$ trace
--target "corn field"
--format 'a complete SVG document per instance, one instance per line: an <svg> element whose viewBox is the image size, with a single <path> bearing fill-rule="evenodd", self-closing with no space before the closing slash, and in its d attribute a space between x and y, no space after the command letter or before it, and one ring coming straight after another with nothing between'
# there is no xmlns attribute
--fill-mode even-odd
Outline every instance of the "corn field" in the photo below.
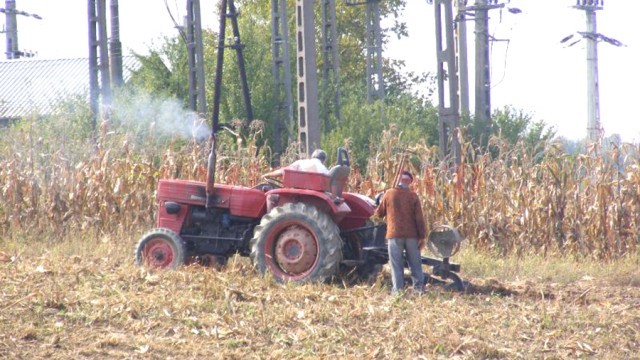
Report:
<svg viewBox="0 0 640 360"><path fill-rule="evenodd" d="M463 163L455 169L440 165L437 148L417 144L407 147L393 130L388 130L368 154L350 154L352 159L366 156L366 169L353 166L348 190L372 196L390 186L401 155L408 154L407 168L416 174L415 189L421 198L428 227L443 223L455 226L465 235L467 246L500 254L522 254L532 253L590 257L598 259L614 259L636 251L639 243L638 224L640 220L640 164L637 146L625 145L602 152L595 149L581 155L567 155L553 143L536 152L523 145L512 146L493 138L494 154L474 152L471 144L463 142ZM5 138L0 153L0 232L3 238L41 237L55 241L65 235L89 231L93 234L122 233L137 237L139 229L151 227L155 220L155 193L157 181L162 178L178 178L205 181L209 143L175 139L158 146L152 135L142 141L134 141L132 136L103 128L96 140L70 150L67 143L33 138L28 132L12 132L11 139ZM221 142L218 147L216 182L252 186L260 182L260 175L270 170L268 149L258 147L258 130L248 137ZM289 149L282 163L295 159L295 151Z"/></svg>

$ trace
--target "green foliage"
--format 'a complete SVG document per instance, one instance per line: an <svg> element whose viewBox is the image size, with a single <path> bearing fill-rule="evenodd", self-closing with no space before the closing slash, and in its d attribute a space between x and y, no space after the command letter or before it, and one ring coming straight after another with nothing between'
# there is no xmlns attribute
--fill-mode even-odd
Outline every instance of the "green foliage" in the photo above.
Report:
<svg viewBox="0 0 640 360"><path fill-rule="evenodd" d="M326 100L332 99L336 84L322 84L323 78L319 76L319 99L323 131L322 146L329 149L348 144L356 159L363 159L382 132L392 126L396 126L407 143L433 145L438 144L438 110L429 100L435 92L436 84L434 75L407 72L403 61L384 60L385 101L369 105L366 100L365 6L348 6L343 2L336 2L337 9L340 55L340 93L342 121L338 121ZM286 114L278 107L271 61L271 10L269 1L243 0L236 3L239 13L238 22L254 117L262 121L261 139L270 147L274 145L277 122L287 123ZM167 40L159 49L154 49L148 57L140 57L143 66L134 75L131 84L153 94L159 94L180 99L185 106L188 100L187 49L182 37L177 36ZM486 144L489 136L498 136L513 145L521 139L529 146L537 146L552 138L556 133L542 121L534 121L531 115L511 107L505 107L494 112L491 127L469 118L462 119L463 133L471 138L474 144ZM220 112L220 123L246 122L246 111L242 93L237 54L230 46L233 42L230 21L227 21ZM402 37L408 34L400 15L407 1L397 0L381 3L381 15L392 19L392 26L386 30L383 41L387 42L390 36ZM204 31L205 74L213 74L219 45L217 31ZM291 70L296 72L295 49L295 1L290 1L288 9L289 15ZM208 76L206 86L207 102L211 108L213 98L213 76ZM296 119L281 136L297 139ZM322 51L318 49L318 68L320 73L324 61ZM321 43L321 27L317 25L316 42ZM294 98L297 91L294 74L291 88ZM210 112L203 117L212 118ZM320 14L320 3L316 12ZM417 83L421 92L417 92Z"/></svg>
<svg viewBox="0 0 640 360"><path fill-rule="evenodd" d="M37 156L44 156L52 152L64 150L63 156L70 160L78 153L86 152L92 142L91 139L94 135L93 126L93 119L89 105L84 97L78 96L65 98L60 98L53 108L56 115L46 116L33 115L13 123L7 128L2 130L2 138L0 150L0 156L14 157L20 157L37 149L36 152L42 152Z"/></svg>
<svg viewBox="0 0 640 360"><path fill-rule="evenodd" d="M392 100L383 102L379 101L368 105L364 99L357 99L365 94L358 94L356 90L351 96L344 98L342 109L343 121L323 138L322 145L325 149L334 149L338 146L348 146L351 154L351 158L364 168L368 155L374 152L378 145L383 132L392 127L403 134L400 140L399 146L404 148L421 144L430 145L437 144L438 140L437 123L437 109L428 102L406 93L400 93Z"/></svg>
<svg viewBox="0 0 640 360"><path fill-rule="evenodd" d="M344 123L350 125L337 129L337 120L333 117L325 130L336 129L331 133L326 133L323 142L334 143L337 136L354 139L354 146L365 150L368 140L390 123L405 124L415 129L414 133L423 126L428 114L423 114L424 103L405 97L409 86L399 73L400 66L396 64L385 64L385 72L389 74L391 96L382 112L374 113L380 108L367 105L365 97L365 8L361 6L349 6L339 1L337 7L339 26L340 58L341 73L340 77L342 100ZM253 0L236 1L239 14L238 21L245 65L249 86L254 117L264 122L264 137L269 145L273 145L276 121L284 121L275 96L271 60L271 10L269 2ZM186 107L188 98L187 49L182 37L169 38L157 49L153 49L148 56L139 56L142 66L132 77L131 85L152 94L159 94L180 99ZM231 123L247 118L241 88L237 55L233 49L225 47L220 112L220 123ZM205 31L203 35L205 74L214 74L218 48L218 32ZM390 31L398 36L406 36L406 28L399 20L399 13L405 4L404 0L381 3L381 13L394 19L394 23ZM289 15L291 67L295 72L295 2L291 0L288 9ZM207 104L213 104L213 77L208 75L206 84ZM225 45L232 45L231 21L227 21ZM325 108L323 99L331 98L330 94L320 93L321 109ZM318 69L322 68L322 53L318 53ZM296 129L291 127L289 132L295 140ZM318 25L317 42L321 40L321 31ZM296 94L296 84L290 84L293 94ZM370 110L358 113L366 107ZM319 89L325 88L321 82Z"/></svg>
<svg viewBox="0 0 640 360"><path fill-rule="evenodd" d="M524 112L523 110L517 110L510 106L506 106L495 111L492 117L495 125L494 130L497 134L514 144L521 139L531 146L535 145L538 143L550 140L555 136L555 131L547 125L543 120L534 121L532 115Z"/></svg>
<svg viewBox="0 0 640 360"><path fill-rule="evenodd" d="M553 127L549 127L544 120L533 120L533 116L525 111L516 109L511 106L506 106L500 109L496 109L492 115L491 124L486 123L473 118L463 118L461 122L466 134L476 146L487 143L487 127L489 131L489 137L494 136L511 145L514 145L521 142L525 145L534 149L542 150L547 142L553 139L555 135L555 131Z"/></svg>
<svg viewBox="0 0 640 360"><path fill-rule="evenodd" d="M132 72L129 85L135 88L147 90L150 93L182 99L186 106L188 103L188 59L186 49L183 41L181 37L177 36L172 38L165 36L165 42L157 49L150 49L150 54L146 56L138 54L134 54L141 64L140 67Z"/></svg>

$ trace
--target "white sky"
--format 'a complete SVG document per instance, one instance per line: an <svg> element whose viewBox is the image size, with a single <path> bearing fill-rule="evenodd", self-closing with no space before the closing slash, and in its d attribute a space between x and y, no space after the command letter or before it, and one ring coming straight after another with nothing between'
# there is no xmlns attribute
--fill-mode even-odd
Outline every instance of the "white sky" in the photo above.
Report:
<svg viewBox="0 0 640 360"><path fill-rule="evenodd" d="M505 0L507 7L517 7L524 12L515 15L505 11L491 10L490 32L496 39L509 39L509 42L495 42L492 47L492 108L499 108L507 104L531 113L536 120L541 119L556 127L559 135L574 139L583 138L586 134L586 42L582 41L568 49L559 42L564 37L586 29L584 12L573 9L574 0ZM640 25L636 18L640 13L640 1L620 0L606 0L603 11L597 14L598 32L622 42L626 47L616 47L606 43L599 43L600 114L606 135L617 133L626 141L640 141L640 116L634 95L640 82L640 52L638 40ZM87 57L87 0L16 0L18 10L41 15L43 20L18 16L19 46L21 50L37 52L39 58ZM405 59L412 70L423 72L436 72L434 9L424 0L410 0L403 19L408 23L409 38L391 43L382 56L399 59ZM163 35L174 35L175 31L163 0L119 0L121 39L125 53L132 49L143 53ZM218 1L208 0L201 2L204 27L216 27L217 20L213 14ZM473 23L468 23L471 106L473 112ZM166 0L178 23L186 13L186 0ZM4 16L0 16L0 26L4 27Z"/></svg>

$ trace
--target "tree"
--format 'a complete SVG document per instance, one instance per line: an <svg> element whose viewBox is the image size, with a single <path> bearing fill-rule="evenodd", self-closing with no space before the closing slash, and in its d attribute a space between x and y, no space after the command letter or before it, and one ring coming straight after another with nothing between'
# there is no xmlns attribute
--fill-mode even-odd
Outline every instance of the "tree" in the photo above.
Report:
<svg viewBox="0 0 640 360"><path fill-rule="evenodd" d="M554 138L556 132L554 128L548 126L544 120L540 120L534 121L532 115L522 110L518 110L511 106L504 106L503 108L495 110L492 116L492 120L491 136L497 136L513 145L521 141L527 145L534 148ZM471 118L463 119L463 127L467 135L474 144L478 144L482 143L480 137L484 135L485 124L478 122Z"/></svg>

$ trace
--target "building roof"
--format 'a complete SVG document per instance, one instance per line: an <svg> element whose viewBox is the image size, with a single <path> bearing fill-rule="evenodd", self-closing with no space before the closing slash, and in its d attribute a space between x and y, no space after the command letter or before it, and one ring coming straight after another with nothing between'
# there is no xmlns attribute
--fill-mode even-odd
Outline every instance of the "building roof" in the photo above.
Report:
<svg viewBox="0 0 640 360"><path fill-rule="evenodd" d="M54 113L54 106L61 100L77 96L85 96L88 100L89 90L89 62L87 58L74 58L72 59L61 59L41 60L33 59L0 61L0 119L16 119L35 114L44 115L50 115ZM125 81L130 77L131 69L139 66L138 60L132 56L124 56L123 61L123 76Z"/></svg>

